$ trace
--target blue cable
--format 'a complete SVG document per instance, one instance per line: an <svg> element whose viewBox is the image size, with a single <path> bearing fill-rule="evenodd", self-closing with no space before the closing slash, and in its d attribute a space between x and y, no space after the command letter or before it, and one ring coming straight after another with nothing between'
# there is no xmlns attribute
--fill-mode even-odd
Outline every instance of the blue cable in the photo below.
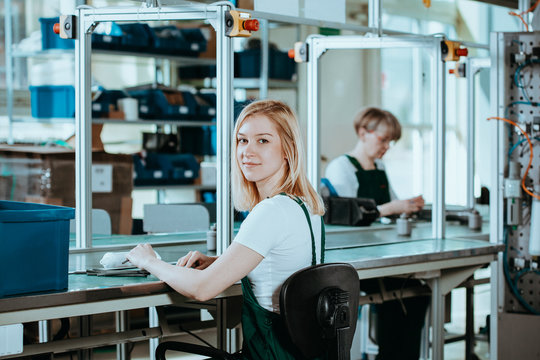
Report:
<svg viewBox="0 0 540 360"><path fill-rule="evenodd" d="M505 247L503 254L503 268L506 281L511 290L513 294L522 306L526 308L529 312L535 315L540 315L540 313L530 306L520 294L517 288L517 281L524 273L521 274L514 279L511 278L510 273L508 261L508 240L507 229L505 226L504 230L503 239ZM537 270L534 272L538 274Z"/></svg>
<svg viewBox="0 0 540 360"><path fill-rule="evenodd" d="M515 144L509 151L508 156L510 157L514 150L522 143L526 141L526 138L523 138ZM537 141L540 141L540 137L534 137L533 139Z"/></svg>
<svg viewBox="0 0 540 360"><path fill-rule="evenodd" d="M514 77L514 81L515 85L519 88L521 88L524 98L528 100L530 103L530 99L529 97L526 93L525 88L520 82L519 77L521 70L525 67L529 65L536 64L540 64L540 60L529 60L527 61L526 61L522 64L518 66L515 72Z"/></svg>

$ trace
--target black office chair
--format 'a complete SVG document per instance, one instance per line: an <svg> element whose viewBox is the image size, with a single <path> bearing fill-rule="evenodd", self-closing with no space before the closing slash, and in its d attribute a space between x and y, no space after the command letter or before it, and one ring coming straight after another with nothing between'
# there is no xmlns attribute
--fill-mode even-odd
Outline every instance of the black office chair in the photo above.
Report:
<svg viewBox="0 0 540 360"><path fill-rule="evenodd" d="M359 290L359 280L356 270L350 264L336 263L327 263L308 267L300 270L291 275L282 286L280 296L280 303L281 317L292 341L302 355L307 359L311 359L324 356L328 359L348 360L355 330L358 312ZM217 359L234 359L239 357L217 349L194 344L167 341L162 343L157 347L155 355L157 360L165 360L165 351L171 350L197 354Z"/></svg>

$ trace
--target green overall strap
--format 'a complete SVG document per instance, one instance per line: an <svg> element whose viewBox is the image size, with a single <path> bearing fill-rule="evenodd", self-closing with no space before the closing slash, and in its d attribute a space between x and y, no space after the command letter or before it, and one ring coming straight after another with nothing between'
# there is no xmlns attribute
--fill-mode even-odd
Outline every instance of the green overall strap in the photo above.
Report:
<svg viewBox="0 0 540 360"><path fill-rule="evenodd" d="M358 188L356 197L374 199L377 205L379 205L390 202L390 192L388 179L385 171L380 169L364 170L356 158L349 155L345 155L351 163L357 170L355 174L358 182Z"/></svg>
<svg viewBox="0 0 540 360"><path fill-rule="evenodd" d="M306 217L310 231L312 247L312 266L316 265L316 251L315 240L312 225L310 218L309 213L305 205L301 199L297 196L284 193L280 193L280 195L288 196L289 197L299 204L303 211ZM325 242L325 230L323 218L321 216L321 257L320 262L324 264Z"/></svg>

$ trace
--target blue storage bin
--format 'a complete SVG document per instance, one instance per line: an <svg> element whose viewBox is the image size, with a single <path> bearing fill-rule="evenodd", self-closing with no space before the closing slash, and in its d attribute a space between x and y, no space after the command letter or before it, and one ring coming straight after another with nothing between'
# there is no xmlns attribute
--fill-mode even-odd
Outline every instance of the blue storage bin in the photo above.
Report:
<svg viewBox="0 0 540 360"><path fill-rule="evenodd" d="M206 51L207 43L206 39L200 29L181 29L173 25L169 25L165 26L151 27L152 44L153 46L152 51L157 53L172 54L188 56L198 56L200 52Z"/></svg>
<svg viewBox="0 0 540 360"><path fill-rule="evenodd" d="M118 36L103 34L99 34L93 33L91 36L92 48L95 49L117 50L121 47L122 37Z"/></svg>
<svg viewBox="0 0 540 360"><path fill-rule="evenodd" d="M73 49L75 44L73 39L64 39L60 38L59 34L54 33L53 28L55 23L59 23L59 17L55 17L51 18L38 18L41 24L42 42L42 50L53 49Z"/></svg>
<svg viewBox="0 0 540 360"><path fill-rule="evenodd" d="M216 126L202 126L200 127L186 127L181 129L180 134L180 151L184 153L190 153L196 155L216 155Z"/></svg>
<svg viewBox="0 0 540 360"><path fill-rule="evenodd" d="M181 80L196 79L212 78L216 77L216 65L192 65L188 66L178 66L177 71L178 69L178 76Z"/></svg>
<svg viewBox="0 0 540 360"><path fill-rule="evenodd" d="M33 117L38 118L71 118L75 116L75 90L73 86L65 85L60 85L56 86L31 86L29 87L31 94L31 112Z"/></svg>
<svg viewBox="0 0 540 360"><path fill-rule="evenodd" d="M181 31L183 37L189 46L189 50L193 53L194 56L198 56L198 54L207 50L207 40L200 28L182 28Z"/></svg>
<svg viewBox="0 0 540 360"><path fill-rule="evenodd" d="M96 95L92 102L92 117L97 118L103 118L108 117L109 113L109 108L112 104L116 111L118 108L117 103L119 99L125 98L130 96L123 90L107 90L103 89Z"/></svg>
<svg viewBox="0 0 540 360"><path fill-rule="evenodd" d="M200 166L195 157L191 154L180 154L158 153L147 152L144 157L139 154L133 154L135 175L134 182L135 185L185 184L191 184L195 179L199 177L199 172Z"/></svg>
<svg viewBox="0 0 540 360"><path fill-rule="evenodd" d="M69 229L69 220L75 218L75 212L73 208L39 204L9 201L0 201L0 297L46 291L57 291L67 289L68 285Z"/></svg>
<svg viewBox="0 0 540 360"><path fill-rule="evenodd" d="M235 77L245 78L260 77L261 59L261 53L260 49L249 49L234 54ZM269 49L269 78L276 79L291 80L296 71L296 62L288 57L288 53L273 49Z"/></svg>
<svg viewBox="0 0 540 360"><path fill-rule="evenodd" d="M216 118L216 107L215 94L204 94L198 93L193 95L197 103L196 107L197 117L199 119L206 120L210 120ZM214 95L214 98L212 99L211 95Z"/></svg>
<svg viewBox="0 0 540 360"><path fill-rule="evenodd" d="M119 25L114 22L103 22L98 24L91 36L92 48L97 49L119 50L121 44L123 32Z"/></svg>
<svg viewBox="0 0 540 360"><path fill-rule="evenodd" d="M152 44L152 32L148 24L142 23L129 23L127 24L120 24L118 25L121 29L123 33L119 50L132 51L140 51L151 52Z"/></svg>
<svg viewBox="0 0 540 360"><path fill-rule="evenodd" d="M275 79L291 80L293 76L296 72L296 63L293 59L289 58L288 53L275 50L270 52L271 56L270 64L270 78Z"/></svg>
<svg viewBox="0 0 540 360"><path fill-rule="evenodd" d="M167 89L138 89L134 90L129 90L128 93L139 101L139 114L142 119L166 119L191 120L197 118L197 101L192 93L185 91L179 91Z"/></svg>

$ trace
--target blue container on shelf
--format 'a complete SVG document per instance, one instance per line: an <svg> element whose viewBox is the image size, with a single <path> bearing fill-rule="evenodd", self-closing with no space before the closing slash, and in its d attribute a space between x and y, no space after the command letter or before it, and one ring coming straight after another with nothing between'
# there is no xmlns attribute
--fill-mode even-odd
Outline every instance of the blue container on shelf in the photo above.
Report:
<svg viewBox="0 0 540 360"><path fill-rule="evenodd" d="M180 130L180 151L183 153L191 153L195 155L216 155L216 126L201 126L199 127L185 127Z"/></svg>
<svg viewBox="0 0 540 360"><path fill-rule="evenodd" d="M216 117L216 105L215 94L204 94L198 93L193 95L197 103L196 107L197 117L198 119L211 120Z"/></svg>
<svg viewBox="0 0 540 360"><path fill-rule="evenodd" d="M118 109L118 100L130 96L123 90L113 90L101 89L94 97L92 104L92 117L97 118L104 118L108 117L111 104L115 111Z"/></svg>
<svg viewBox="0 0 540 360"><path fill-rule="evenodd" d="M41 24L42 42L42 50L55 49L74 49L75 44L73 39L64 39L60 38L59 34L54 33L53 28L55 23L59 23L59 17L55 17L51 18L38 18Z"/></svg>
<svg viewBox="0 0 540 360"><path fill-rule="evenodd" d="M152 31L148 24L142 23L126 23L117 25L121 28L123 35L122 34L119 50L130 51L140 51L151 52L152 44Z"/></svg>
<svg viewBox="0 0 540 360"><path fill-rule="evenodd" d="M178 69L178 75L181 80L213 78L216 77L216 65L191 65L187 66L181 65L183 66L178 66L177 71Z"/></svg>
<svg viewBox="0 0 540 360"><path fill-rule="evenodd" d="M255 78L260 77L261 63L261 53L260 49L248 49L234 54L234 59L235 77L246 78ZM291 80L296 71L296 64L293 59L289 59L287 52L283 52L275 49L269 49L269 78L276 79Z"/></svg>
<svg viewBox="0 0 540 360"><path fill-rule="evenodd" d="M75 217L75 212L73 208L39 204L9 201L0 201L0 297L29 293L49 291L58 291L67 289L68 285L69 229L69 221Z"/></svg>
<svg viewBox="0 0 540 360"><path fill-rule="evenodd" d="M75 116L75 90L73 86L67 85L60 85L56 86L31 86L29 87L31 94L31 112L33 117L38 118L71 118Z"/></svg>
<svg viewBox="0 0 540 360"><path fill-rule="evenodd" d="M188 56L198 56L200 52L206 51L207 45L206 39L199 28L189 29L181 29L173 25L151 27L152 44L153 48L152 51L158 53L172 54Z"/></svg>
<svg viewBox="0 0 540 360"><path fill-rule="evenodd" d="M114 22L103 22L98 24L91 36L92 48L94 49L98 49L119 50L122 39L123 32L119 25Z"/></svg>
<svg viewBox="0 0 540 360"><path fill-rule="evenodd" d="M199 177L200 166L193 154L175 154L148 152L143 157L139 154L133 154L135 175L134 184L138 186L151 185L192 184L195 179Z"/></svg>
<svg viewBox="0 0 540 360"><path fill-rule="evenodd" d="M192 93L185 91L181 91L166 89L132 89L127 92L139 101L139 114L142 119L155 119L188 120L196 119L197 115L197 101Z"/></svg>
<svg viewBox="0 0 540 360"><path fill-rule="evenodd" d="M93 33L91 37L92 49L118 50L120 48L122 40L122 36L116 36L112 35L102 34Z"/></svg>

